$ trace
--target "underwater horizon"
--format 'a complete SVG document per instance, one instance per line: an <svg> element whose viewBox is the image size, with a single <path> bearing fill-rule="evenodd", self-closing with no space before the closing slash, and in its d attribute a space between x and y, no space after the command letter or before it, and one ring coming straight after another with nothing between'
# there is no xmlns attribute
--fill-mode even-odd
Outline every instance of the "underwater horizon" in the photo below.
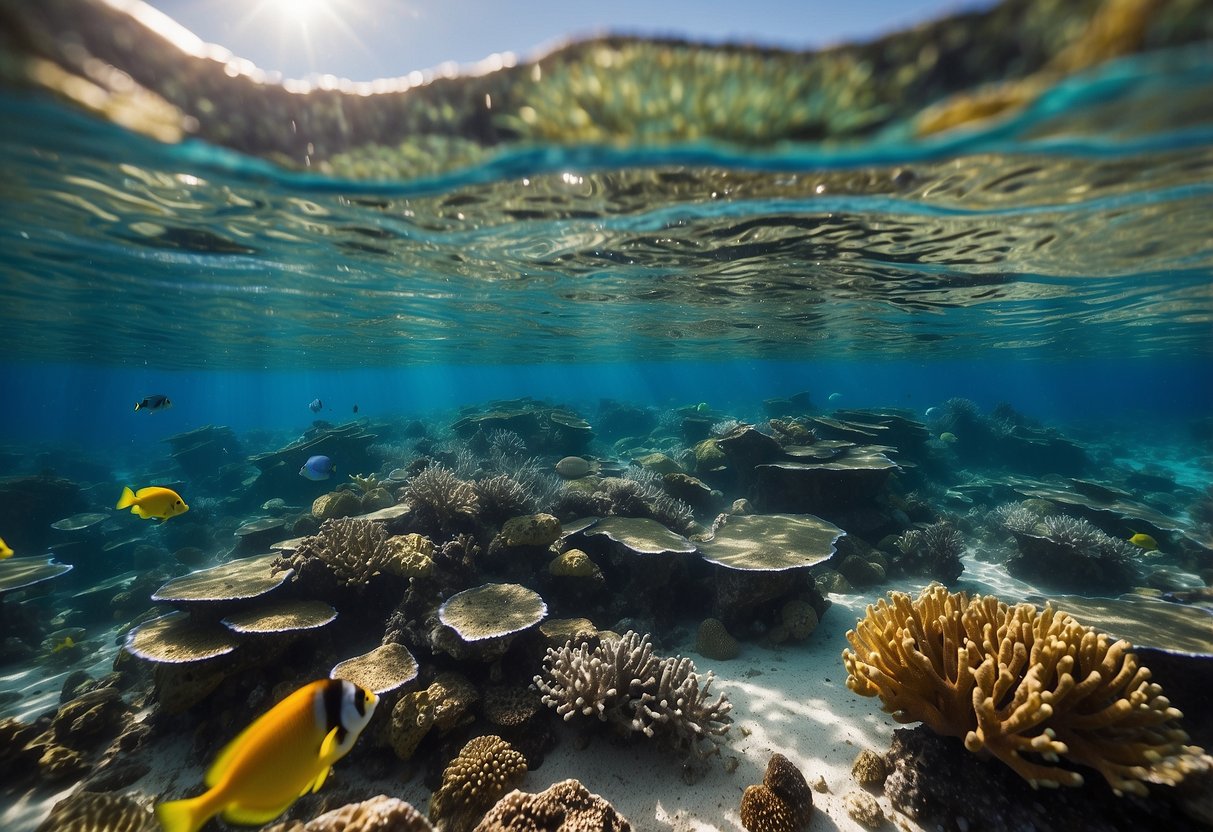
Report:
<svg viewBox="0 0 1213 832"><path fill-rule="evenodd" d="M586 802L553 784L571 777L597 796L590 828L653 830L935 829L1213 829L1213 756L1213 407L1213 4L1196 0L1009 0L864 43L811 52L608 35L523 60L498 55L468 75L418 74L368 84L277 82L236 57L199 47L138 4L104 0L0 1L0 574L0 828L17 832L155 832L293 823L275 830L375 829L510 830L539 805ZM252 718L294 701L352 744L328 764L272 776L241 769L220 749L263 739ZM219 822L192 803L215 757L238 773ZM286 696L331 675L315 702ZM310 744L268 733L265 747Z"/></svg>

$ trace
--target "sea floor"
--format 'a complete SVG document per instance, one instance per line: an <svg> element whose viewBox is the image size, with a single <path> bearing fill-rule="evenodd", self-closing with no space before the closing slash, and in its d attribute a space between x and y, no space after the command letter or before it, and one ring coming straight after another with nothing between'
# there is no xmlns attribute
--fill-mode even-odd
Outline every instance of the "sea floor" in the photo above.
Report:
<svg viewBox="0 0 1213 832"><path fill-rule="evenodd" d="M716 674L712 690L726 693L733 704L733 723L721 753L692 784L685 781L681 757L667 750L641 743L619 745L598 737L585 749L569 731L536 770L528 772L520 788L535 793L564 778L577 778L592 792L603 796L639 830L694 832L743 830L737 809L745 786L761 782L769 756L780 752L797 765L811 785L823 778L826 790L814 792L815 811L809 830L861 830L865 828L847 815L844 796L861 788L851 777L852 762L863 749L884 753L898 724L880 710L878 701L849 692L840 654L848 645L844 634L863 616L866 606L893 589L914 593L927 584L900 581L850 594L830 594L831 607L806 643L768 648L746 643L739 658L716 662L694 653L694 627L686 627L684 643L665 645L665 651L693 657L698 671ZM101 649L88 662L48 676L39 668L27 668L0 676L0 686L20 696L0 707L0 717L31 718L57 707L60 688L69 673L82 669L97 677L108 671L119 647ZM205 767L184 736L157 741L139 753L150 754L151 771L127 791L151 803L157 796L201 782ZM365 793L367 786L409 802L424 811L430 795L419 772L406 781L398 774L370 779L350 757L337 765L323 791ZM0 810L0 828L13 832L31 832L76 783L57 790L41 788L11 797ZM1001 567L965 556L965 571L956 588L1010 599L1030 595L1034 588L1007 575ZM870 790L888 818L907 831L921 828L914 821L894 811L879 789Z"/></svg>

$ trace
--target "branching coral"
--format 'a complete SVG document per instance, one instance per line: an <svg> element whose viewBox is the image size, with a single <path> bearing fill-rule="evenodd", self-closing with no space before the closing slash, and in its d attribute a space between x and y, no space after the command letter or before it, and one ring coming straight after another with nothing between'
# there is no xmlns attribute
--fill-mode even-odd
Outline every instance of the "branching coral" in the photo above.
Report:
<svg viewBox="0 0 1213 832"><path fill-rule="evenodd" d="M1181 713L1171 705L1126 643L1084 627L1050 605L1039 611L1032 604L1006 605L993 596L967 596L933 584L915 600L898 591L871 607L847 637L854 650L842 653L849 689L863 696L879 696L885 709L900 723L922 722L941 735L961 737L970 752L988 752L1035 786L1081 786L1083 775L1060 765L1062 760L1095 768L1117 793L1146 794L1146 783L1174 784L1207 765L1200 749L1186 744L1188 737L1178 724Z"/></svg>
<svg viewBox="0 0 1213 832"><path fill-rule="evenodd" d="M405 489L405 497L412 505L420 518L433 523L445 531L458 520L470 518L475 515L479 507L478 497L472 484L459 478L452 470L439 465L432 465L411 478Z"/></svg>
<svg viewBox="0 0 1213 832"><path fill-rule="evenodd" d="M630 631L620 638L605 638L599 647L591 649L586 642L575 648L570 641L562 648L549 648L544 660L544 673L533 678L544 702L567 721L577 715L594 716L623 732L666 736L675 747L706 756L717 752L729 725L731 704L723 693L711 701L709 690L714 675L709 672L701 680L691 660L683 657L663 658L654 656L649 637Z"/></svg>
<svg viewBox="0 0 1213 832"><path fill-rule="evenodd" d="M685 532L694 521L692 508L684 501L671 496L662 489L660 476L633 465L624 477L605 477L597 485L592 493L566 488L555 501L553 511L559 516L615 515L619 516L652 519L680 533Z"/></svg>
<svg viewBox="0 0 1213 832"><path fill-rule="evenodd" d="M473 486L481 511L481 515L485 521L494 524L499 524L512 517L533 513L536 508L535 496L524 484L509 474L500 474L476 480Z"/></svg>
<svg viewBox="0 0 1213 832"><path fill-rule="evenodd" d="M1087 521L1063 515L1046 516L1025 530L1026 520L1016 513L1005 516L1003 522L1016 538L1018 553L1008 561L1007 568L1012 574L1029 580L1036 579L1058 586L1085 588L1092 586L1119 588L1127 587L1136 577L1135 559L1139 551L1133 545L1108 535Z"/></svg>
<svg viewBox="0 0 1213 832"><path fill-rule="evenodd" d="M365 495L373 491L382 485L374 473L367 475L350 474L349 478L358 489L360 495Z"/></svg>
<svg viewBox="0 0 1213 832"><path fill-rule="evenodd" d="M317 535L305 538L293 554L275 561L274 570L292 567L301 574L309 560L320 559L330 568L342 586L354 586L364 583L376 574L387 573L407 577L423 574L432 566L433 547L428 540L417 535L402 536L398 539L390 539L383 525L369 520L354 518L327 519L321 526Z"/></svg>
<svg viewBox="0 0 1213 832"><path fill-rule="evenodd" d="M898 561L898 566L911 574L923 574L944 582L954 581L961 574L963 567L961 556L964 551L964 542L959 532L948 521L939 521L925 528L906 531L894 541L902 556Z"/></svg>

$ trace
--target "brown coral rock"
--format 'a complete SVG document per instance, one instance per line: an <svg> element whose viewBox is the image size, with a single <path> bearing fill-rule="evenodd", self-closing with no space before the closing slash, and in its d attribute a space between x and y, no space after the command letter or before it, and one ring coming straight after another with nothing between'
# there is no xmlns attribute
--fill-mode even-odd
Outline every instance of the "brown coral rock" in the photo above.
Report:
<svg viewBox="0 0 1213 832"><path fill-rule="evenodd" d="M498 685L486 688L482 708L485 716L492 724L508 728L520 726L528 722L542 707L542 702L538 694L530 687Z"/></svg>
<svg viewBox="0 0 1213 832"><path fill-rule="evenodd" d="M559 539L561 532L561 522L553 515L542 513L511 518L504 525L501 532L502 541L507 547L530 546L547 546Z"/></svg>
<svg viewBox="0 0 1213 832"><path fill-rule="evenodd" d="M727 630L722 622L714 617L702 621L697 634L696 651L707 658L724 661L736 658L740 653L740 643Z"/></svg>
<svg viewBox="0 0 1213 832"><path fill-rule="evenodd" d="M488 813L475 828L474 832L631 832L631 824L603 798L590 792L577 780L569 779L554 784L536 795L515 790L504 796Z"/></svg>
<svg viewBox="0 0 1213 832"><path fill-rule="evenodd" d="M56 740L72 748L86 749L107 735L113 735L121 730L128 708L115 688L101 688L89 692L61 706L54 717L52 727Z"/></svg>
<svg viewBox="0 0 1213 832"><path fill-rule="evenodd" d="M508 791L516 786L528 769L526 758L498 736L488 735L471 739L445 769L441 786L432 796L429 809L429 819L443 827L444 832L469 832L491 807Z"/></svg>
<svg viewBox="0 0 1213 832"><path fill-rule="evenodd" d="M798 827L808 824L813 810L813 801L812 792L801 771L784 755L776 753L770 757L764 776L764 785L772 791L791 811Z"/></svg>
<svg viewBox="0 0 1213 832"><path fill-rule="evenodd" d="M479 692L474 684L465 676L456 672L449 671L438 674L427 690L431 700L434 704L435 725L444 734L463 724L469 710L480 698Z"/></svg>
<svg viewBox="0 0 1213 832"><path fill-rule="evenodd" d="M337 491L322 495L313 502L312 509L312 516L319 521L348 517L359 514L362 510L360 497L349 491Z"/></svg>
<svg viewBox="0 0 1213 832"><path fill-rule="evenodd" d="M867 829L877 829L885 823L886 818L879 804L873 796L863 791L853 791L844 796L843 800L844 806L849 817Z"/></svg>
<svg viewBox="0 0 1213 832"><path fill-rule="evenodd" d="M52 742L46 745L38 762L39 770L45 779L56 781L66 779L80 774L88 768L88 764L80 753L61 745Z"/></svg>
<svg viewBox="0 0 1213 832"><path fill-rule="evenodd" d="M410 804L399 799L381 794L361 802L350 804L323 814L303 825L295 821L266 828L264 832L433 832L434 828L425 817Z"/></svg>
<svg viewBox="0 0 1213 832"><path fill-rule="evenodd" d="M750 832L795 832L798 828L792 809L777 796L764 784L747 786L743 794L740 806L740 817L743 827Z"/></svg>
<svg viewBox="0 0 1213 832"><path fill-rule="evenodd" d="M158 832L160 827L151 811L129 796L116 794L81 791L74 794L56 804L48 816L38 828L37 832Z"/></svg>
<svg viewBox="0 0 1213 832"><path fill-rule="evenodd" d="M391 712L388 736L390 745L400 759L409 759L434 724L435 714L428 690L404 693Z"/></svg>
<svg viewBox="0 0 1213 832"><path fill-rule="evenodd" d="M790 637L795 640L802 641L808 638L815 630L819 622L819 618L815 610L807 600L795 599L787 602L782 606L781 617L783 625L787 627Z"/></svg>
<svg viewBox="0 0 1213 832"><path fill-rule="evenodd" d="M881 756L868 749L864 749L857 756L852 765L852 776L859 783L866 786L882 784L887 777L888 771L885 761Z"/></svg>

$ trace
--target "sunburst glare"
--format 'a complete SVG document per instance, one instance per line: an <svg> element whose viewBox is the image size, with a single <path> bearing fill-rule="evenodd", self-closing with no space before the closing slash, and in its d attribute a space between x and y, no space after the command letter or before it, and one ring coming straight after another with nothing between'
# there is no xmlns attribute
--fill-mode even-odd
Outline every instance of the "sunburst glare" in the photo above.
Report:
<svg viewBox="0 0 1213 832"><path fill-rule="evenodd" d="M293 52L304 52L310 73L325 72L325 67L317 65L316 56L317 46L326 40L342 39L346 45L363 49L367 48L350 24L350 20L366 13L365 0L257 0L239 20L238 28L269 32L277 39L277 49L280 56Z"/></svg>

